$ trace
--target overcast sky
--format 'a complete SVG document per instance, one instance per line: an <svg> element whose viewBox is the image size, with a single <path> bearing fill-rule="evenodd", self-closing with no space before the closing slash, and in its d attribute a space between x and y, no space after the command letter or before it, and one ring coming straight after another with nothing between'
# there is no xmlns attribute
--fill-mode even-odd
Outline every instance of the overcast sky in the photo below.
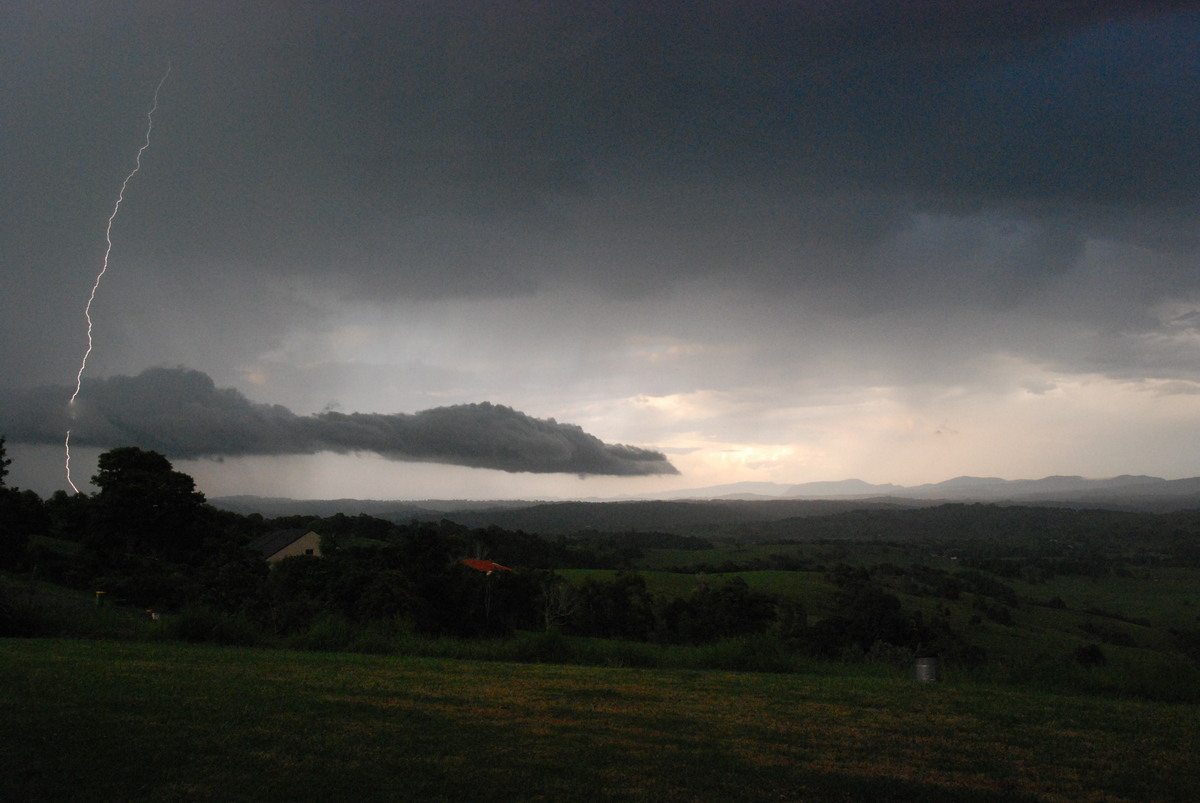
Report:
<svg viewBox="0 0 1200 803"><path fill-rule="evenodd" d="M0 11L0 431L14 460L8 482L45 493L66 487L61 429L76 426L75 477L88 478L103 447L134 444L162 450L210 496L242 493L302 497L599 497L754 480L787 483L848 478L911 485L965 475L1034 478L1054 474L1200 476L1200 4L1187 2L797 0L793 2L186 2L154 2L6 3ZM112 225L110 263L93 302L94 344L76 405L67 406L86 343L85 304L104 257L106 225L150 124L147 115L167 66L145 151Z"/></svg>

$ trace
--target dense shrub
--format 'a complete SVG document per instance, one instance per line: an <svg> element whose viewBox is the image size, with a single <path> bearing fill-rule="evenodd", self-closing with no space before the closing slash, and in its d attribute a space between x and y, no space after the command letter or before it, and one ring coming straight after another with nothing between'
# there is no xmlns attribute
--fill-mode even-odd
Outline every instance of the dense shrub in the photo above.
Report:
<svg viewBox="0 0 1200 803"><path fill-rule="evenodd" d="M30 637L39 635L39 623L33 606L27 597L11 590L4 585L0 584L0 637Z"/></svg>
<svg viewBox="0 0 1200 803"><path fill-rule="evenodd" d="M556 629L544 632L523 634L515 638L512 655L514 660L529 663L543 663L565 662L569 660L572 654L561 632Z"/></svg>
<svg viewBox="0 0 1200 803"><path fill-rule="evenodd" d="M326 652L346 652L360 635L357 627L340 615L327 613L320 616L313 622L307 633L293 638L289 643L293 646L305 649Z"/></svg>
<svg viewBox="0 0 1200 803"><path fill-rule="evenodd" d="M1109 662L1102 649L1097 644L1088 644L1077 648L1073 651L1071 656L1074 661L1082 666L1090 667L1103 666Z"/></svg>
<svg viewBox="0 0 1200 803"><path fill-rule="evenodd" d="M151 632L154 638L179 640L196 643L203 642L235 646L253 646L264 642L263 634L252 622L243 615L220 612L204 607L190 607L176 614L164 616L157 621Z"/></svg>

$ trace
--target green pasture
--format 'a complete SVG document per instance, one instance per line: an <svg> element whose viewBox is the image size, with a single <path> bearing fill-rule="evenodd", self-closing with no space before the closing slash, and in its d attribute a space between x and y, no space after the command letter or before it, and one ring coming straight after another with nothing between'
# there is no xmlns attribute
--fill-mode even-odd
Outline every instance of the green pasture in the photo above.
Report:
<svg viewBox="0 0 1200 803"><path fill-rule="evenodd" d="M919 562L927 565L948 567L953 565L949 560L925 548L909 544L899 545L853 542L798 543L745 543L725 545L703 550L661 549L642 549L642 556L636 563L639 568L648 570L691 567L703 565L716 566L729 562L740 564L769 560L774 556L785 556L831 567L839 563L858 565L871 565L888 562L903 565Z"/></svg>
<svg viewBox="0 0 1200 803"><path fill-rule="evenodd" d="M1061 577L1036 584L1001 578L1017 592L1021 604L1005 610L1012 620L1008 625L993 621L974 605L979 601L998 607L999 602L964 591L957 600L908 594L902 590L903 578L878 578L908 611L920 611L926 622L941 617L970 644L983 649L988 664L987 677L1022 682L1035 677L1057 677L1058 687L1076 687L1106 693L1122 690L1155 698L1184 699L1200 697L1200 690L1169 690L1177 674L1180 683L1192 683L1198 674L1194 665L1182 656L1172 628L1200 629L1200 571L1174 568L1142 569L1131 577ZM701 581L715 588L738 576L752 589L804 602L811 624L830 614L837 589L823 573L765 570L697 575L659 571L640 571L651 593L668 597L688 597ZM1100 645L1108 664L1102 669L1083 671L1072 663L1072 652L1089 645ZM576 583L587 577L606 582L617 576L614 570L572 570L559 573ZM1054 596L1064 601L1065 608L1051 607L1046 604Z"/></svg>
<svg viewBox="0 0 1200 803"><path fill-rule="evenodd" d="M1200 719L1194 706L1046 694L973 683L918 684L903 677L792 675L610 668L315 653L157 643L0 640L0 800L22 800L523 800L768 801L1118 801L1191 800L1200 777Z"/></svg>
<svg viewBox="0 0 1200 803"><path fill-rule="evenodd" d="M769 593L804 602L808 606L826 606L836 589L821 572L801 572L774 570L746 571L723 573L693 574L651 570L638 572L645 580L648 592L670 598L690 596L702 583L712 588L718 588L736 577L743 579L752 590ZM558 574L576 584L586 578L607 582L612 581L618 574L617 570L594 569L579 569L575 570L558 570Z"/></svg>
<svg viewBox="0 0 1200 803"><path fill-rule="evenodd" d="M1113 613L1135 620L1145 620L1156 626L1200 628L1200 569L1168 567L1154 568L1137 567L1126 577L1106 577L1100 578L1064 576L1040 583L1008 582L1022 597L1042 600L1058 596L1072 609L1085 610L1090 608Z"/></svg>
<svg viewBox="0 0 1200 803"><path fill-rule="evenodd" d="M638 571L646 583L647 588L650 593L670 598L679 597L687 597L698 587L699 579L697 575L662 571ZM598 582L611 582L618 574L618 570L604 569L560 569L555 572L575 585L589 578Z"/></svg>

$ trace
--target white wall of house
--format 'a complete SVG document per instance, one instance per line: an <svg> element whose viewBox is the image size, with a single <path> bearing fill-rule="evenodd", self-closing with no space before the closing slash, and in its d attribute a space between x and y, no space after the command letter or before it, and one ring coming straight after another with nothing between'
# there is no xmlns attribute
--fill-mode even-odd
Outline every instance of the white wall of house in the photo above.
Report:
<svg viewBox="0 0 1200 803"><path fill-rule="evenodd" d="M320 535L311 531L267 558L268 562L277 562L287 557L306 555L320 556Z"/></svg>

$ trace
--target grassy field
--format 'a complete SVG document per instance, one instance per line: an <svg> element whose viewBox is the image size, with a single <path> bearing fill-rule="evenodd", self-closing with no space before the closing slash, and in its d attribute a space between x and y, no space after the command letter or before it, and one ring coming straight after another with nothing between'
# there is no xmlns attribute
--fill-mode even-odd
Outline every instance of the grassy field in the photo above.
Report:
<svg viewBox="0 0 1200 803"><path fill-rule="evenodd" d="M0 800L493 800L701 800L1140 801L1193 799L1200 776L1200 713L1195 706L1057 695L964 682L920 685L901 677L788 675L499 663L404 657L327 654L158 643L0 639Z"/></svg>
<svg viewBox="0 0 1200 803"><path fill-rule="evenodd" d="M1148 620L1157 626L1200 627L1200 570L1189 568L1163 568L1151 569L1140 568L1129 577L1107 577L1100 579L1081 577L1059 577L1047 582L1035 584L1008 581L1020 596L1033 599L1043 599L1057 595L1078 610L1099 609L1137 620Z"/></svg>

